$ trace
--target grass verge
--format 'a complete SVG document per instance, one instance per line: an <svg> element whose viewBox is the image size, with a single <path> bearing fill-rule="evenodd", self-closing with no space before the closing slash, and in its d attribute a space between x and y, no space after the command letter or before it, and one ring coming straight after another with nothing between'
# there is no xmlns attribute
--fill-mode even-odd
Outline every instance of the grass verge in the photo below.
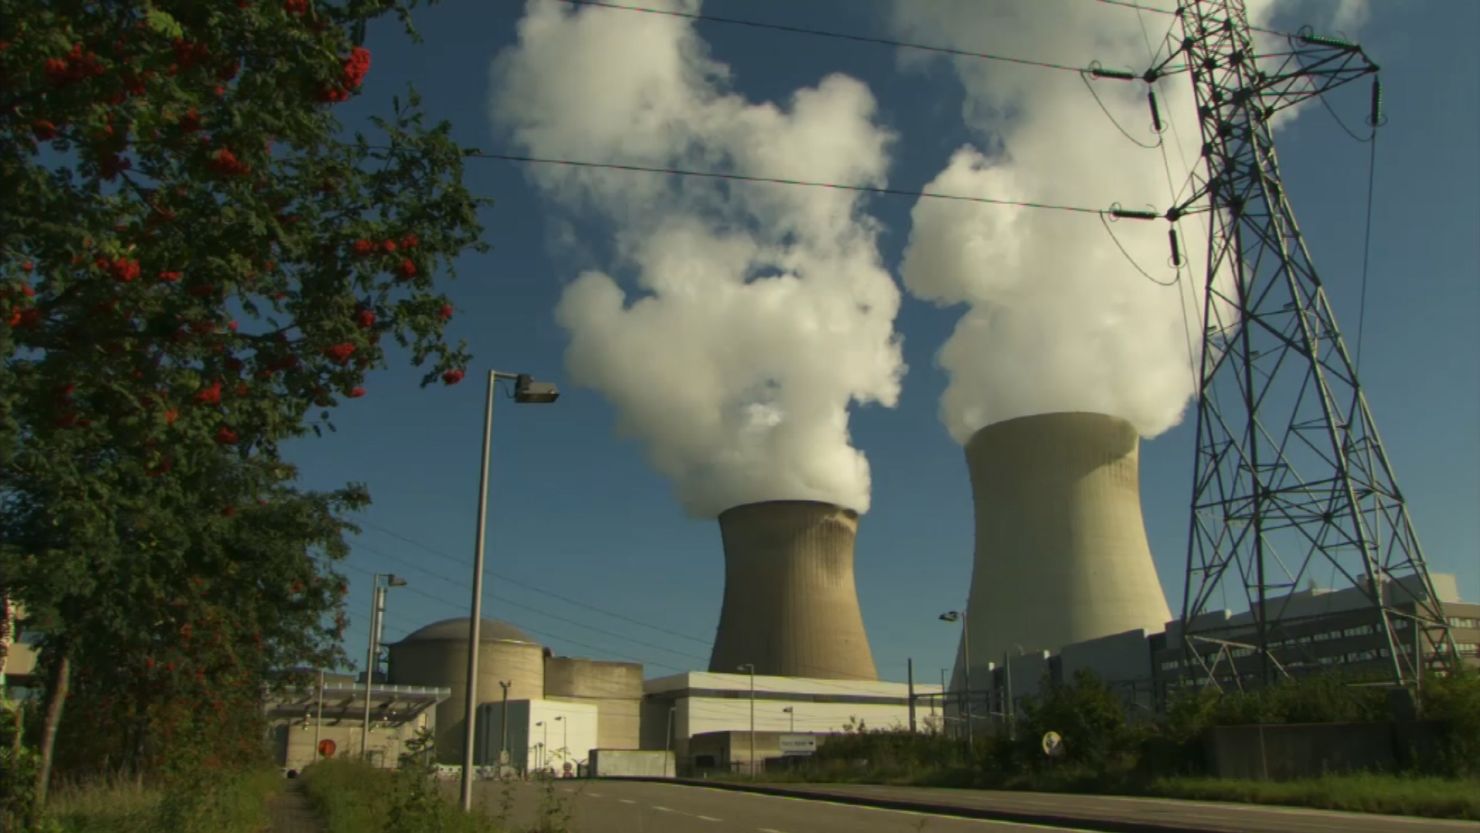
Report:
<svg viewBox="0 0 1480 833"><path fill-rule="evenodd" d="M1279 782L1207 778L1178 778L1158 779L1146 785L1145 794L1165 797L1263 804L1293 805L1335 810L1441 818L1480 820L1480 779L1463 779L1371 774L1349 774Z"/></svg>
<svg viewBox="0 0 1480 833"><path fill-rule="evenodd" d="M329 760L313 764L303 771L305 791L323 819L329 833L499 833L500 829L489 819L473 814L465 814L456 806L435 793L415 790L414 772L384 770L355 760Z"/></svg>
<svg viewBox="0 0 1480 833"><path fill-rule="evenodd" d="M1453 819L1480 820L1480 779L1356 773L1280 782L1202 777L1171 777L1148 780L1125 777L1110 779L1083 772L1038 773L1026 772L985 782L960 769L870 772L835 765L812 772L804 771L765 774L754 780L760 783L794 784L819 783L841 783L995 789L1069 793L1123 795L1308 807L1344 811ZM724 779L748 783L749 777L732 777Z"/></svg>
<svg viewBox="0 0 1480 833"><path fill-rule="evenodd" d="M266 800L282 786L282 777L277 771L255 770L197 779L168 789L131 778L114 777L61 786L52 793L41 830L62 833L260 833L267 824Z"/></svg>

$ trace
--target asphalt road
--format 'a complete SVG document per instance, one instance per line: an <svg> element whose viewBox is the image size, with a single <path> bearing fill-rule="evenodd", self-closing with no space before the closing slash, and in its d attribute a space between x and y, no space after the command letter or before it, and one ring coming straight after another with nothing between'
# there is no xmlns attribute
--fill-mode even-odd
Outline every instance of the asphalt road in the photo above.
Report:
<svg viewBox="0 0 1480 833"><path fill-rule="evenodd" d="M817 797L861 798L924 806L947 805L966 811L1031 815L1070 827L1104 828L1094 822L1102 820L1149 829L1215 831L1219 833L1480 833L1480 822L1458 821L1224 802L1088 795L867 785L794 785Z"/></svg>
<svg viewBox="0 0 1480 833"><path fill-rule="evenodd" d="M575 833L690 833L888 833L908 831L915 833L1008 833L1012 831L1167 830L1225 831L1239 833L1480 833L1480 823L1334 812L1309 809L1161 799L852 785L784 785L788 789L803 789L815 798L769 795L688 784L610 780L570 780L539 784L479 782L474 799L481 810L524 827L535 822L544 804L569 815ZM932 809L946 806L965 812L1001 813L1052 819L1052 823L970 818L940 814ZM837 803L827 798L882 800L897 805L891 809ZM501 802L510 805L507 814L500 809Z"/></svg>
<svg viewBox="0 0 1480 833"><path fill-rule="evenodd" d="M646 782L570 780L553 782L552 788L570 812L571 830L581 833L1023 833L1027 831L1073 831L1081 829L977 820L689 786ZM516 826L530 825L537 819L545 785L517 783L508 786L513 808L506 818ZM492 782L479 782L475 789L475 806L496 817L505 786Z"/></svg>

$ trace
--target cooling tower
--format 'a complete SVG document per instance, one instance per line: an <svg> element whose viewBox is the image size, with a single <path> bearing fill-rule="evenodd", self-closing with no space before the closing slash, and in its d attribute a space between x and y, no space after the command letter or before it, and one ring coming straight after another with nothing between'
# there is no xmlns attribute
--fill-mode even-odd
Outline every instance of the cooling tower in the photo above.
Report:
<svg viewBox="0 0 1480 833"><path fill-rule="evenodd" d="M1159 633L1171 616L1150 554L1139 500L1138 435L1126 420L1093 413L1056 413L1015 418L979 430L965 446L975 508L975 557L968 609L972 669L1001 661L1005 652L1057 651L1061 646L1139 628Z"/></svg>
<svg viewBox="0 0 1480 833"><path fill-rule="evenodd" d="M742 664L754 664L755 674L814 678L876 680L877 676L858 604L853 567L858 513L831 504L811 501L771 501L734 507L719 515L726 564L723 607L710 664L712 672L735 673Z"/></svg>

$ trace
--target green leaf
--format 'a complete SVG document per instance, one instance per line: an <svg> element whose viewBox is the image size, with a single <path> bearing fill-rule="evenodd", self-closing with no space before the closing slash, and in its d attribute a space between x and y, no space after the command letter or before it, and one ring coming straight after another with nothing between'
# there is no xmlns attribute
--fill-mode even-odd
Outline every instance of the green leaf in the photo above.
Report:
<svg viewBox="0 0 1480 833"><path fill-rule="evenodd" d="M166 35L172 38L184 38L184 29L176 19L167 12L151 7L146 13L146 20L149 28L158 33Z"/></svg>

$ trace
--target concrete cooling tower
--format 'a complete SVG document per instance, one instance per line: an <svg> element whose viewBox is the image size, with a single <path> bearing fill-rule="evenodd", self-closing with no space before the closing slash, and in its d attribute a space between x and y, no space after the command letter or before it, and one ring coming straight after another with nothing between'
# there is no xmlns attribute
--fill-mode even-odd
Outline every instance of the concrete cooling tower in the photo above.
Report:
<svg viewBox="0 0 1480 833"><path fill-rule="evenodd" d="M1074 412L1019 417L982 428L965 447L974 499L975 521L975 555L968 609L972 669L1002 660L1005 652L1056 650L1064 645L1135 629L1159 632L1171 617L1150 553L1139 501L1138 434L1126 420L1099 414Z"/></svg>
<svg viewBox="0 0 1480 833"><path fill-rule="evenodd" d="M719 515L726 564L723 606L709 671L734 674L742 664L754 664L755 674L815 678L873 680L878 678L858 605L853 566L858 513L832 504L809 501L770 501L733 507Z"/></svg>

